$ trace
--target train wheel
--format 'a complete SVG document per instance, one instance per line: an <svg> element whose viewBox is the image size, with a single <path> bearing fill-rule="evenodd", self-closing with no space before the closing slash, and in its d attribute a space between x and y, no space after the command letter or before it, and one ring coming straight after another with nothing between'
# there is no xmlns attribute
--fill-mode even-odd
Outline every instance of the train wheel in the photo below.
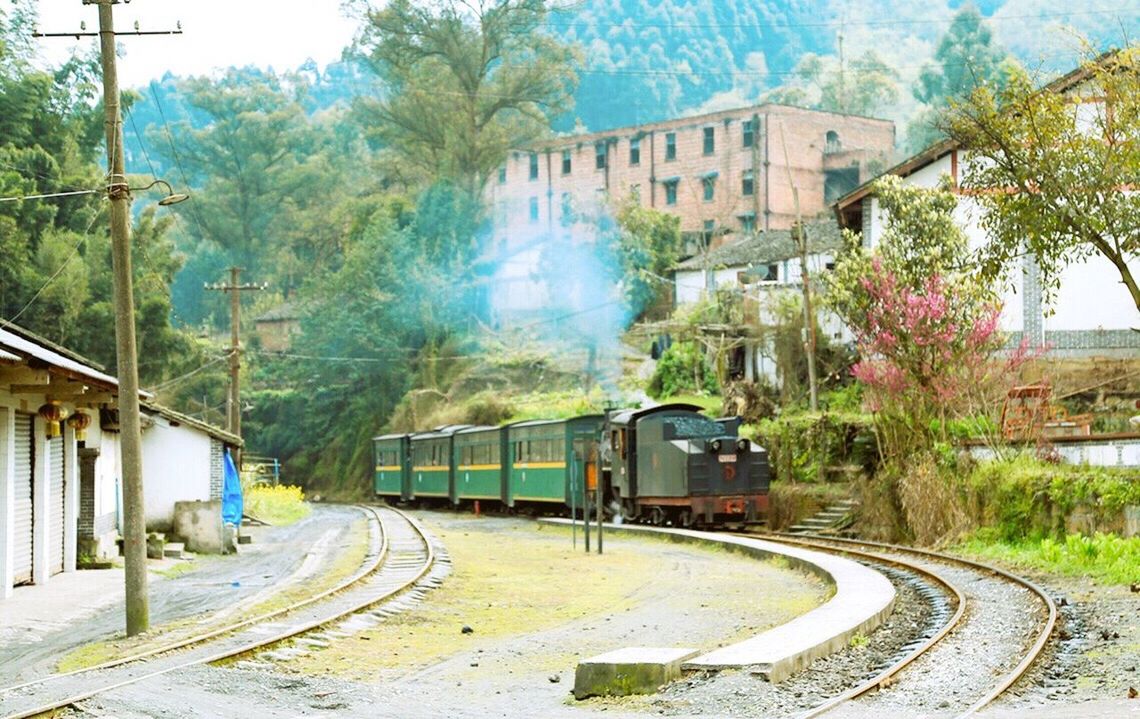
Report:
<svg viewBox="0 0 1140 719"><path fill-rule="evenodd" d="M679 515L678 522L681 527L688 528L692 527L692 515L690 511L686 509L681 511Z"/></svg>
<svg viewBox="0 0 1140 719"><path fill-rule="evenodd" d="M661 507L653 507L650 511L649 519L650 523L656 526L663 526L666 521L666 515L664 511Z"/></svg>

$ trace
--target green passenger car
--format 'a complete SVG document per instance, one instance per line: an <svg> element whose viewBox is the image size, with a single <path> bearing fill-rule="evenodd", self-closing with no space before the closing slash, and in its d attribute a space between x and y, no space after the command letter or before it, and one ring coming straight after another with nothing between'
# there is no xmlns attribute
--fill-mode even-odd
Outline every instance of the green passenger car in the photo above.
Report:
<svg viewBox="0 0 1140 719"><path fill-rule="evenodd" d="M374 492L377 496L395 498L401 501L411 500L411 464L409 434L389 434L373 438L375 466Z"/></svg>
<svg viewBox="0 0 1140 719"><path fill-rule="evenodd" d="M454 477L452 459L454 433L470 425L450 425L437 428L431 431L412 435L410 440L411 450L411 497L415 499L432 498L442 498L454 503Z"/></svg>
<svg viewBox="0 0 1140 719"><path fill-rule="evenodd" d="M579 503L584 481L592 487L597 478L594 470L597 453L597 444L604 421L602 415L590 415L570 419L525 421L505 427L509 463L504 501L509 506L531 502L571 505L571 486L576 494L574 504Z"/></svg>
<svg viewBox="0 0 1140 719"><path fill-rule="evenodd" d="M454 501L473 500L503 500L505 488L505 473L502 458L505 454L505 433L500 427L472 427L455 432L453 442L455 481Z"/></svg>

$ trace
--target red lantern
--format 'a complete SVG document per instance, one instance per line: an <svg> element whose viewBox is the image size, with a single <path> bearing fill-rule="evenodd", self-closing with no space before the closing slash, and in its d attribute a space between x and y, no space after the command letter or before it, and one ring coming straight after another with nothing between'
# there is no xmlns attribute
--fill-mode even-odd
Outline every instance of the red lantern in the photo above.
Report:
<svg viewBox="0 0 1140 719"><path fill-rule="evenodd" d="M75 432L76 440L81 441L86 441L86 430L92 422L92 417L88 414L82 412L78 412L67 419L67 423Z"/></svg>
<svg viewBox="0 0 1140 719"><path fill-rule="evenodd" d="M46 438L50 440L61 435L61 423L64 418L64 411L57 401L50 400L38 409L38 415L45 421L46 429Z"/></svg>

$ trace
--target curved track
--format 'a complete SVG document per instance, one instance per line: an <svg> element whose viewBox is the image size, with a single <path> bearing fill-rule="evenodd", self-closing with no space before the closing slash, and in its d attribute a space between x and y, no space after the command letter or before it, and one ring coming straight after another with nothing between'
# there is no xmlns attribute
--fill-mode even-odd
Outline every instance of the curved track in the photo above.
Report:
<svg viewBox="0 0 1140 719"><path fill-rule="evenodd" d="M363 566L355 575L336 587L285 608L236 623L204 634L93 667L0 689L0 714L6 719L20 719L50 712L111 690L193 665L209 663L242 655L273 645L369 608L411 588L428 573L436 559L432 543L417 522L396 509L361 507L369 516L371 544Z"/></svg>
<svg viewBox="0 0 1140 719"><path fill-rule="evenodd" d="M957 598L957 611L936 634L891 665L864 682L801 715L805 718L818 716L843 706L846 702L892 683L902 670L924 656L935 666L939 660L934 657L950 632L960 627L968 634L968 625L994 609L987 601L975 597L976 583L994 581L1012 585L1029 593L1044 611L1030 646L1026 648L1023 643L1007 659L997 680L988 684L980 693L968 698L954 697L954 701L944 700L949 713L962 717L974 714L1002 694L1020 678L1042 652L1056 624L1057 610L1051 597L1033 582L989 565L931 551L873 542L806 535L764 535L766 539L825 551L840 552L876 563L884 563L917 573L941 585ZM975 587L964 590L959 586L968 582ZM884 711L900 711L896 706ZM946 652L952 654L955 649L947 647Z"/></svg>

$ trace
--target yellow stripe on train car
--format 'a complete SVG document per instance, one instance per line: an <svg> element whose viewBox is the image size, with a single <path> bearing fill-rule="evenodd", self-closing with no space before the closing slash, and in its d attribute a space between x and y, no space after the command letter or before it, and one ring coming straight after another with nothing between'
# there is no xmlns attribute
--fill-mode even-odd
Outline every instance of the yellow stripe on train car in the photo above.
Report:
<svg viewBox="0 0 1140 719"><path fill-rule="evenodd" d="M457 467L457 470L468 471L501 470L501 464L480 464L478 465L461 465Z"/></svg>
<svg viewBox="0 0 1140 719"><path fill-rule="evenodd" d="M417 472L444 472L449 471L449 466L414 466L412 469Z"/></svg>
<svg viewBox="0 0 1140 719"><path fill-rule="evenodd" d="M375 469L378 471L397 471L401 469L401 465L377 465Z"/></svg>
<svg viewBox="0 0 1140 719"><path fill-rule="evenodd" d="M523 469L554 469L559 468L563 469L567 466L565 462L537 462L533 463L517 463L513 465L514 468Z"/></svg>

